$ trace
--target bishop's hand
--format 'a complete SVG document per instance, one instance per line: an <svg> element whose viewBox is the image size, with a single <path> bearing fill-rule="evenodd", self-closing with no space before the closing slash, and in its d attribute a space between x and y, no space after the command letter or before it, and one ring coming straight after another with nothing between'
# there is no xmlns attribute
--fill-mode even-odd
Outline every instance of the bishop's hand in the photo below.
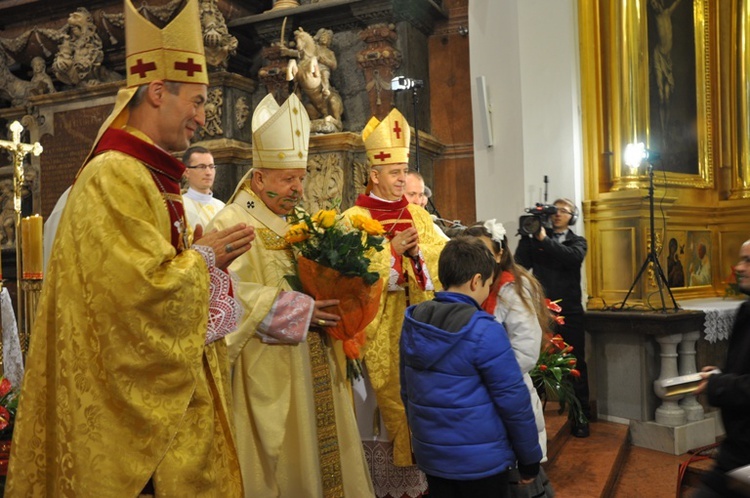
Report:
<svg viewBox="0 0 750 498"><path fill-rule="evenodd" d="M216 266L223 270L235 259L250 249L252 241L255 239L254 227L241 223L222 230L213 230L204 235L202 226L197 225L194 234L194 244L211 247L215 253Z"/></svg>

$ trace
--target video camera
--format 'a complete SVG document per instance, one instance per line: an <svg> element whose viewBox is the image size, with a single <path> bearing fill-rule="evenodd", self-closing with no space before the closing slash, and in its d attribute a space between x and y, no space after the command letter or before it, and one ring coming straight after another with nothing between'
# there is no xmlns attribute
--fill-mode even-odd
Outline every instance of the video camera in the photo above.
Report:
<svg viewBox="0 0 750 498"><path fill-rule="evenodd" d="M547 204L537 203L534 207L526 208L525 212L530 214L520 216L519 221L519 234L523 236L530 236L534 235L540 231L541 226L550 231L553 227L550 217L556 214L558 210L556 206Z"/></svg>

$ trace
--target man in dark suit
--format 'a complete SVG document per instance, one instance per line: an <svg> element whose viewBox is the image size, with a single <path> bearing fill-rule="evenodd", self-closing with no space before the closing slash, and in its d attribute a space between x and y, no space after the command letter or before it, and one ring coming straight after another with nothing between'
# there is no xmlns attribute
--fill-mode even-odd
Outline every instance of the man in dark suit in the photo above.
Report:
<svg viewBox="0 0 750 498"><path fill-rule="evenodd" d="M587 243L585 238L574 233L569 229L578 220L578 209L570 199L561 198L553 202L558 212L551 217L553 231L549 235L543 226L535 235L521 239L515 254L516 262L533 272L544 288L547 297L561 306L565 324L559 327L558 331L569 345L573 346L573 352L578 360L577 367L581 374L580 379L573 384L576 396L581 403L584 415L589 419L590 415L587 367L585 359L585 334L581 287L581 267L587 251ZM573 434L578 437L588 437L589 433L588 423L574 421Z"/></svg>
<svg viewBox="0 0 750 498"><path fill-rule="evenodd" d="M727 435L720 444L714 468L704 477L701 489L695 494L693 498L725 498L746 497L750 484L746 481L735 481L725 475L733 470L750 465L750 360L750 301L745 301L741 306L735 319L729 342L726 361L720 372L713 366L704 367L701 375L705 378L695 394L705 392L711 405L720 408L722 421ZM741 246L740 259L735 268L739 288L744 293L750 295L750 239Z"/></svg>

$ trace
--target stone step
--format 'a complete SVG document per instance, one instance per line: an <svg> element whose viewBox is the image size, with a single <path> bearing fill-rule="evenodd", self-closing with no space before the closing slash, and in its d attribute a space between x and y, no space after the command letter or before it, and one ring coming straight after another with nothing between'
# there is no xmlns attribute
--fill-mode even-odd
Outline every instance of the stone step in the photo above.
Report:
<svg viewBox="0 0 750 498"><path fill-rule="evenodd" d="M578 438L570 436L570 426L566 415L559 415L549 402L545 412L545 418L548 435L548 462L544 465L557 497L595 498L611 496L620 470L627 456L629 446L628 435L628 426L609 422L597 421L590 424L590 438Z"/></svg>

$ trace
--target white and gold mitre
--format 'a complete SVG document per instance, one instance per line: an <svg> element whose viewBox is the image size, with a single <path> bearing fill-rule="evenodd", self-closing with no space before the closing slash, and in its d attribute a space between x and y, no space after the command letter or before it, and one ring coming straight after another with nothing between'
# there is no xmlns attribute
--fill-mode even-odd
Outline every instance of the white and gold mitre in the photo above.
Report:
<svg viewBox="0 0 750 498"><path fill-rule="evenodd" d="M365 145L368 161L371 167L374 166L396 164L409 162L410 132L409 124L399 110L395 108L381 121L373 116L362 131L362 138Z"/></svg>
<svg viewBox="0 0 750 498"><path fill-rule="evenodd" d="M298 97L293 93L280 107L272 95L268 94L259 104L254 111L252 119L252 133L253 167L258 168L281 169L301 169L307 167L308 147L310 132L310 122L309 117Z"/></svg>
<svg viewBox="0 0 750 498"><path fill-rule="evenodd" d="M126 37L126 67L128 87L138 86L156 80L167 80L177 82L208 84L208 76L201 27L198 0L187 0L183 8L168 25L161 29L142 16L134 7L131 0L125 0L124 12Z"/></svg>

